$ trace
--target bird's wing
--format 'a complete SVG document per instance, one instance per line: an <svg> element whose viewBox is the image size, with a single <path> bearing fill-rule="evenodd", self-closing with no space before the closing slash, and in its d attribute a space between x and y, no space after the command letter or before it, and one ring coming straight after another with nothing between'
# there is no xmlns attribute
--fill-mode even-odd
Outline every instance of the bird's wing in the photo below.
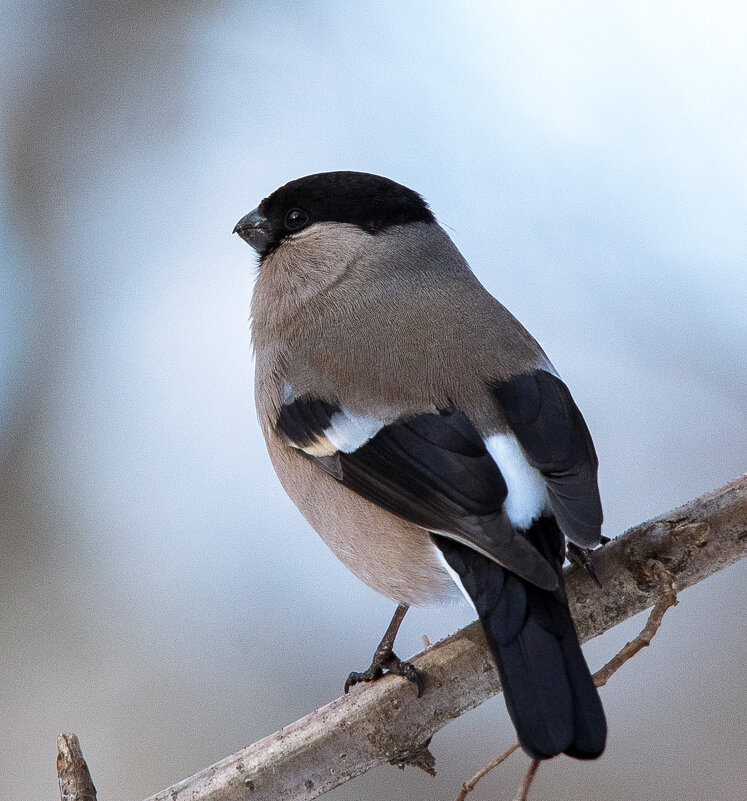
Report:
<svg viewBox="0 0 747 801"><path fill-rule="evenodd" d="M386 424L371 418L356 417L337 405L317 398L303 397L284 404L277 419L277 430L289 445L298 448L322 470L338 482L386 510L419 526L463 543L487 556L536 586L550 590L558 587L558 577L552 566L526 538L516 532L503 507L507 494L506 482L479 434L465 414L453 407Z"/></svg>
<svg viewBox="0 0 747 801"><path fill-rule="evenodd" d="M567 387L558 377L545 370L540 369L529 373L516 375L505 381L491 383L491 390L531 465L542 473L547 487L551 508L560 528L568 539L580 546L588 547L600 543L602 511L597 482L598 461L588 428Z"/></svg>

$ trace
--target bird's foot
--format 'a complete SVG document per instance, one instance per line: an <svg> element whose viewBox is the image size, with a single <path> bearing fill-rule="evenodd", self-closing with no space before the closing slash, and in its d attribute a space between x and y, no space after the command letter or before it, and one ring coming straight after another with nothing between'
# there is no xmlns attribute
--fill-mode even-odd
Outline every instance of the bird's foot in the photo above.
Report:
<svg viewBox="0 0 747 801"><path fill-rule="evenodd" d="M568 543L567 550L567 557L572 564L582 568L587 571L599 588L603 587L596 574L591 556L593 549L580 547L572 543ZM610 541L605 537L603 544Z"/></svg>
<svg viewBox="0 0 747 801"><path fill-rule="evenodd" d="M352 686L359 683L373 681L388 673L399 675L416 685L418 698L423 694L424 684L422 676L412 664L397 657L393 650L384 650L378 649L375 654L371 666L364 672L351 672L345 682L344 691L346 695Z"/></svg>

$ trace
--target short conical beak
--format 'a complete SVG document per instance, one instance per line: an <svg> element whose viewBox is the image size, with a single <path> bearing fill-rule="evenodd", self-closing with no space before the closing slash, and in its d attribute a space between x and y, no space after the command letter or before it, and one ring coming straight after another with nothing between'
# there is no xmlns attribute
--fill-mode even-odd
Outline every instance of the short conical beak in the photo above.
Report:
<svg viewBox="0 0 747 801"><path fill-rule="evenodd" d="M254 248L258 253L262 253L269 242L270 233L267 219L259 213L258 209L254 209L242 218L234 227L233 233L237 233L240 237Z"/></svg>

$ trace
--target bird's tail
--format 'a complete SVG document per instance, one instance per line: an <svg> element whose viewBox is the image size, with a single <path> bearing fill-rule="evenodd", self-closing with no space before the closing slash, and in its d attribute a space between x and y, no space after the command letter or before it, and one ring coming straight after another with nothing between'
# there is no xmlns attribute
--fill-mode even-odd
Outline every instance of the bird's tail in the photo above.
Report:
<svg viewBox="0 0 747 801"><path fill-rule="evenodd" d="M562 580L562 564L564 556L564 539L554 519L543 517L536 521L524 534L556 568L560 577L560 588L551 592L540 590L469 547L442 537L434 537L449 564L455 570L473 601L498 668L508 709L523 749L533 758L546 759L562 753L581 759L594 759L603 752L606 740L606 721L599 696L582 653L568 607Z"/></svg>

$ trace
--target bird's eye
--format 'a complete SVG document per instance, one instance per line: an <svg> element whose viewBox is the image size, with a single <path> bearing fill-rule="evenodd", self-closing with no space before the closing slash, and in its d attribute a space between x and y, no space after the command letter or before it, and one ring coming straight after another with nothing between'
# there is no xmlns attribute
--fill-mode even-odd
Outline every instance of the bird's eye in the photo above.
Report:
<svg viewBox="0 0 747 801"><path fill-rule="evenodd" d="M285 219L285 226L292 231L300 228L307 223L309 218L306 212L298 208L294 208L287 212Z"/></svg>

